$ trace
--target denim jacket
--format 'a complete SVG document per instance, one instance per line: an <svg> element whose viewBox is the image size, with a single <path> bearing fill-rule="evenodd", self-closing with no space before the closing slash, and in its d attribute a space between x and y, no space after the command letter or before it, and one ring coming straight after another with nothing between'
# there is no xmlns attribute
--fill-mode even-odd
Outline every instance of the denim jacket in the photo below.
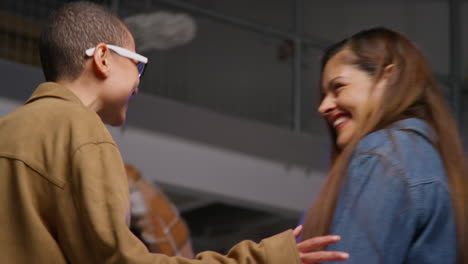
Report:
<svg viewBox="0 0 468 264"><path fill-rule="evenodd" d="M437 139L428 125L420 119L410 118L396 122L388 128L371 133L359 142L351 157L346 177L337 204L330 232L341 236L341 241L334 245L328 247L328 250L337 250L349 252L351 258L345 263L412 263L419 264L442 263L447 264L456 263L457 252L456 229L449 188L441 159L433 144Z"/></svg>

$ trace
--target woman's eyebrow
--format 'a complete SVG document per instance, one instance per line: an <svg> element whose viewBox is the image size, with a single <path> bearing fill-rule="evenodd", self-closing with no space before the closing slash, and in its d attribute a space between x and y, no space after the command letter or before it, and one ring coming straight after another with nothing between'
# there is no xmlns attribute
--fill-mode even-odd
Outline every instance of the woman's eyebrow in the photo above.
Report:
<svg viewBox="0 0 468 264"><path fill-rule="evenodd" d="M343 78L343 76L339 75L341 76L337 76L332 79L325 84L326 85L321 85L322 89L321 89L324 94L328 88L330 88L331 85L337 80L341 78Z"/></svg>

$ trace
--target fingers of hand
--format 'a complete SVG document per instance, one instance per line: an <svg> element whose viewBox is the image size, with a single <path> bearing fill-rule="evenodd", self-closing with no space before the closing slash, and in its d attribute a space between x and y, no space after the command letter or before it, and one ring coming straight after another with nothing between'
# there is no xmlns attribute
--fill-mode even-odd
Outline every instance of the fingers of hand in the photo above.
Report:
<svg viewBox="0 0 468 264"><path fill-rule="evenodd" d="M323 236L315 237L305 240L297 244L298 248L300 252L306 252L331 244L338 242L340 239L340 237L335 235L326 235L328 236Z"/></svg>
<svg viewBox="0 0 468 264"><path fill-rule="evenodd" d="M344 261L348 259L349 255L348 254L344 252L334 251L316 251L318 252L300 253L301 262L305 264L310 263L318 263L330 261Z"/></svg>
<svg viewBox="0 0 468 264"><path fill-rule="evenodd" d="M303 227L304 226L300 225L298 226L294 229L293 233L296 238L300 235L303 229Z"/></svg>

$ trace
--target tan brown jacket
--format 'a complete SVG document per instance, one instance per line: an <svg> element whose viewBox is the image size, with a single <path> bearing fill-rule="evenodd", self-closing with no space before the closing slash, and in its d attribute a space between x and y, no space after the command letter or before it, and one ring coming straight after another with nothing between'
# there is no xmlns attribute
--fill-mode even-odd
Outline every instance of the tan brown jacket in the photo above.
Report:
<svg viewBox="0 0 468 264"><path fill-rule="evenodd" d="M259 245L248 241L237 244L226 257L213 252L205 252L197 255L197 261L148 253L145 247L129 230L126 223L126 216L129 206L128 183L120 153L113 139L96 113L85 107L72 92L55 83L45 83L40 85L25 105L12 113L0 119L0 216L0 263L44 263L49 264L60 263L164 263L168 264L183 263L270 263L275 264L300 263L292 232L288 231L271 238L265 239Z"/></svg>

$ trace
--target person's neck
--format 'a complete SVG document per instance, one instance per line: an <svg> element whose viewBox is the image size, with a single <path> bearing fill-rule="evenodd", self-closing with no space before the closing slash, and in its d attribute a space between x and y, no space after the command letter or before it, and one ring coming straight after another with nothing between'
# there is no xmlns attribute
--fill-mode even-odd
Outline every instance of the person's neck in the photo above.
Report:
<svg viewBox="0 0 468 264"><path fill-rule="evenodd" d="M67 80L59 80L56 82L68 89L75 94L85 106L96 112L98 112L101 106L101 104L99 100L97 84L85 78L79 78L73 81Z"/></svg>

